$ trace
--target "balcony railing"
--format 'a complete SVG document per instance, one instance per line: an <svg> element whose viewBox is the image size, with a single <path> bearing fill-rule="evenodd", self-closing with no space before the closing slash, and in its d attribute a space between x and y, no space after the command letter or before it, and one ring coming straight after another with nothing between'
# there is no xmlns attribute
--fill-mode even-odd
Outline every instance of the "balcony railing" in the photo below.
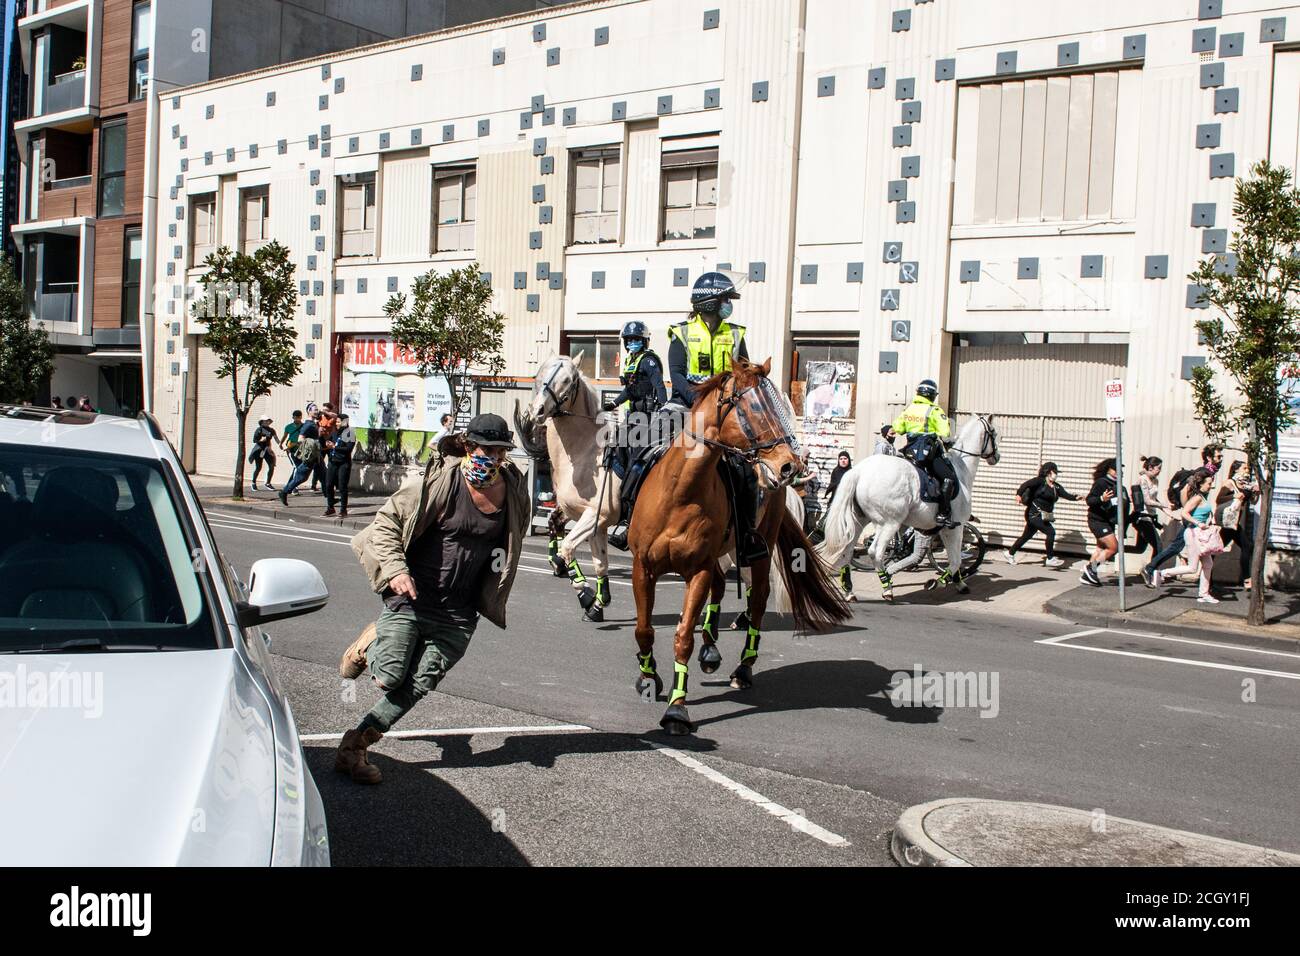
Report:
<svg viewBox="0 0 1300 956"><path fill-rule="evenodd" d="M35 317L37 321L45 323L65 322L69 323L78 321L78 288L76 284L58 284L50 286L51 290L38 294L35 304Z"/></svg>
<svg viewBox="0 0 1300 956"><path fill-rule="evenodd" d="M43 92L40 115L47 115L79 108L85 105L86 71L82 69L60 75L47 85Z"/></svg>

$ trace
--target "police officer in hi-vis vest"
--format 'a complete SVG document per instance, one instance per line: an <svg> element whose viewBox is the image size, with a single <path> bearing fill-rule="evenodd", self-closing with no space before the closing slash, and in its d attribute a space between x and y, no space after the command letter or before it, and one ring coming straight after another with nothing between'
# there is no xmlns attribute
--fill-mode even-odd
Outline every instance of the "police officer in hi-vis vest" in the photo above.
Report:
<svg viewBox="0 0 1300 956"><path fill-rule="evenodd" d="M663 365L658 355L650 349L650 334L647 324L634 320L626 323L622 332L624 357L620 379L623 389L607 406L607 410L622 408L627 414L618 451L623 469L625 494L622 509L621 527L610 534L610 544L621 549L626 550L627 526L631 516L632 494L638 484L643 463L639 461L641 453L651 442L652 422L656 414L667 402Z"/></svg>
<svg viewBox="0 0 1300 956"><path fill-rule="evenodd" d="M936 522L941 529L951 526L951 504L958 488L956 474L946 456L945 441L952 435L949 419L937 401L939 391L935 381L927 379L918 385L916 397L893 424L893 430L907 441L906 456L929 471L941 484L941 496Z"/></svg>
<svg viewBox="0 0 1300 956"><path fill-rule="evenodd" d="M689 408L695 403L694 385L731 369L733 359L749 357L744 338L745 328L729 321L733 311L732 301L741 298L733 282L723 273L704 274L695 284L691 294L692 314L687 320L669 328L670 345L668 358L670 375L673 388L671 402ZM757 505L757 476L743 461L727 459L734 477L733 483L741 527L738 536L738 559L741 566L747 566L766 557L769 553L766 544L755 532Z"/></svg>

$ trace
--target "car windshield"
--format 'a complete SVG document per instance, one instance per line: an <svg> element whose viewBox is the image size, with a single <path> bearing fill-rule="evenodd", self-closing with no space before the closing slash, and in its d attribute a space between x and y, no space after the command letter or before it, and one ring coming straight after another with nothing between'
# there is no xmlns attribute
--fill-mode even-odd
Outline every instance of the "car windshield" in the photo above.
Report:
<svg viewBox="0 0 1300 956"><path fill-rule="evenodd" d="M0 653L210 649L219 646L201 553L160 463L114 455L0 444Z"/></svg>

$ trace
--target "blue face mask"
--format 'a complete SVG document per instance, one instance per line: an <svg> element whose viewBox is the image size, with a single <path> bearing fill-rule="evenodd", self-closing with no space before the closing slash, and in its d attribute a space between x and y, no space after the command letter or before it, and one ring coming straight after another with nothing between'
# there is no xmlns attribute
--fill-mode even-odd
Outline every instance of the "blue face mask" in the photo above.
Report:
<svg viewBox="0 0 1300 956"><path fill-rule="evenodd" d="M626 341L625 346L628 353L634 355L640 353L645 347L645 341L638 339L635 339Z"/></svg>
<svg viewBox="0 0 1300 956"><path fill-rule="evenodd" d="M719 309L718 313L721 319L725 321L729 319L733 313L734 309L732 302L728 301L723 303Z"/></svg>

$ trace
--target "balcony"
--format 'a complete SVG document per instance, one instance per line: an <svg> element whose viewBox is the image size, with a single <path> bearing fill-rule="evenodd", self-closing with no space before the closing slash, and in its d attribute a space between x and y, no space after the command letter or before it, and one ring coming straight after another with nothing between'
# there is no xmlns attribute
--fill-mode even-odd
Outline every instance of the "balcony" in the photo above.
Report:
<svg viewBox="0 0 1300 956"><path fill-rule="evenodd" d="M35 115L44 116L85 107L86 85L86 70L82 68L56 76L47 86L37 101L39 112Z"/></svg>
<svg viewBox="0 0 1300 956"><path fill-rule="evenodd" d="M32 317L34 321L43 323L49 328L55 323L70 323L78 321L79 288L77 283L50 283L44 292L37 292L34 298Z"/></svg>

